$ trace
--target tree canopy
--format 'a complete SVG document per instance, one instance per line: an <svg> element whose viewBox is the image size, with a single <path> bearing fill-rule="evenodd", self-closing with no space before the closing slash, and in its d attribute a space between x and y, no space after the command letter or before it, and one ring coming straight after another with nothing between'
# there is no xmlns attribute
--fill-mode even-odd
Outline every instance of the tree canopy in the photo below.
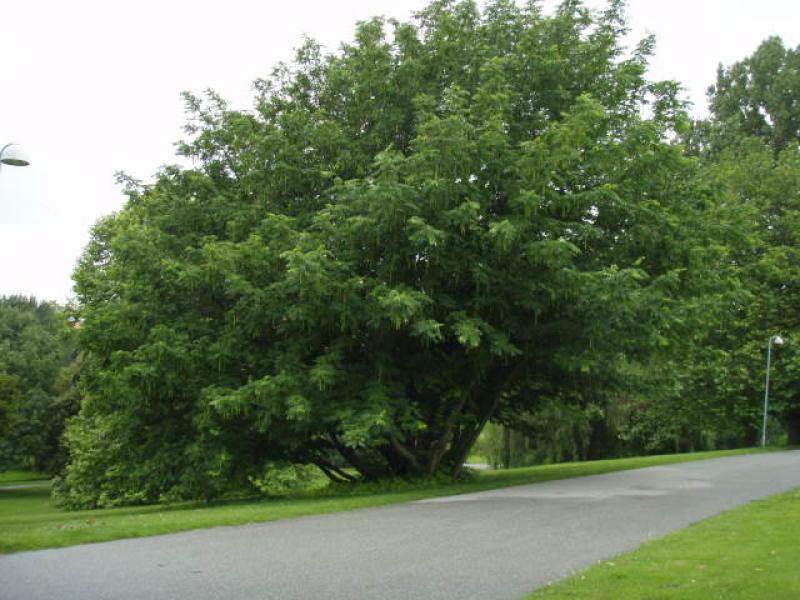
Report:
<svg viewBox="0 0 800 600"><path fill-rule="evenodd" d="M713 143L716 149L736 147L743 137L760 138L776 152L796 145L800 137L800 110L798 106L798 90L800 86L800 49L786 48L781 38L771 37L762 43L752 55L728 67L721 65L718 71L716 84L709 89L709 106L715 131Z"/></svg>
<svg viewBox="0 0 800 600"><path fill-rule="evenodd" d="M741 213L721 201L711 177L679 142L690 128L677 83L650 81L644 76L654 41L648 38L626 52L623 3L615 0L598 13L570 0L547 16L537 4L495 0L480 11L473 2L434 1L409 23L375 19L357 24L354 40L328 56L307 39L294 60L257 83L253 111L232 110L218 95L186 96L189 138L178 147L192 167L167 166L147 185L122 176L129 198L125 208L98 223L74 276L81 306L82 406L67 435L71 459L57 492L67 506L93 506L219 495L283 465L314 464L335 481L460 471L468 452L488 421L512 423L542 407L557 416L561 405L592 412L647 385L665 397L682 382L673 373L682 349L698 350L698 335L714 335L707 313L729 307L738 293L728 239L740 236Z"/></svg>

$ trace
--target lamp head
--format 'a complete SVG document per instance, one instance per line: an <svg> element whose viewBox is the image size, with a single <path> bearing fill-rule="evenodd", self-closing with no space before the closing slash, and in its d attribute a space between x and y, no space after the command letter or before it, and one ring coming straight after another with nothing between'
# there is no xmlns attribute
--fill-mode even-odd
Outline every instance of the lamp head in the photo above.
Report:
<svg viewBox="0 0 800 600"><path fill-rule="evenodd" d="M11 142L0 149L0 163L12 166L27 166L31 163L27 151L20 144Z"/></svg>
<svg viewBox="0 0 800 600"><path fill-rule="evenodd" d="M781 336L777 335L776 335L771 338L772 343L779 346L784 345L785 341Z"/></svg>

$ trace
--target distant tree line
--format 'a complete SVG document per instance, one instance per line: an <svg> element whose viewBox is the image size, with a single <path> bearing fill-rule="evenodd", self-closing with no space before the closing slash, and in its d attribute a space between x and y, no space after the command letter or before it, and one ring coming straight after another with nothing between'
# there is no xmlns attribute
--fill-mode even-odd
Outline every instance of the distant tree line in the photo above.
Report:
<svg viewBox="0 0 800 600"><path fill-rule="evenodd" d="M626 51L624 3L616 0L597 13L568 0L549 16L535 3L495 0L480 11L474 2L438 0L407 23L375 19L357 24L354 40L330 55L306 40L292 65L279 65L268 79L257 81L254 110L232 110L217 94L186 95L188 139L178 147L193 167L167 166L146 185L121 175L129 200L122 210L99 221L75 273L80 319L79 413L68 424L64 441L70 456L55 489L58 500L70 508L218 497L232 489L265 489L259 482L292 479L312 465L334 481L458 473L488 424L509 462L514 447L520 460L544 462L755 444L759 436L765 344L776 333L788 340L774 362L773 440L800 441L799 225L800 185L798 52L771 38L740 63L721 68L709 93L711 115L692 122L677 82L648 81L645 70L655 42L650 37Z"/></svg>

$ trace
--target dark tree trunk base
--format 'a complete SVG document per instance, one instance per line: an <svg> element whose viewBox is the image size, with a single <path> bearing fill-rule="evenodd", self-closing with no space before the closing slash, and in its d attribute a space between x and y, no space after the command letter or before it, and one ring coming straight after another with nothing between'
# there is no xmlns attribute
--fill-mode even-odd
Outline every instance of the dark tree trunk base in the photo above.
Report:
<svg viewBox="0 0 800 600"><path fill-rule="evenodd" d="M786 420L787 436L787 444L793 446L800 445L800 413L792 415L789 415Z"/></svg>
<svg viewBox="0 0 800 600"><path fill-rule="evenodd" d="M744 433L742 440L743 446L748 447L755 446L759 445L760 441L759 434L756 430L749 430Z"/></svg>

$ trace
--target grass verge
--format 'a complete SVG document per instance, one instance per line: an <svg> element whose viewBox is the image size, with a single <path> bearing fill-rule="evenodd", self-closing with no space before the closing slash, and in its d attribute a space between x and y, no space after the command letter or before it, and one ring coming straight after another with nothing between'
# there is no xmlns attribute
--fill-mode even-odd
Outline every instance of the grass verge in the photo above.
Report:
<svg viewBox="0 0 800 600"><path fill-rule="evenodd" d="M568 579L534 593L528 600L570 600L590 598L594 600L750 600L755 599L794 600L800 597L800 570L797 565L800 548L800 489L757 501L696 524L658 540L647 543L637 550L597 565Z"/></svg>
<svg viewBox="0 0 800 600"><path fill-rule="evenodd" d="M517 485L639 468L765 451L761 449L738 450L655 456L561 464L482 472L469 480L445 484L437 483L392 482L388 484L353 486L352 490L335 495L325 491L291 498L229 501L215 504L189 503L67 512L54 507L50 502L48 485L13 489L0 489L0 553L4 553L162 534L221 525L235 525L379 506L440 496L481 491Z"/></svg>

